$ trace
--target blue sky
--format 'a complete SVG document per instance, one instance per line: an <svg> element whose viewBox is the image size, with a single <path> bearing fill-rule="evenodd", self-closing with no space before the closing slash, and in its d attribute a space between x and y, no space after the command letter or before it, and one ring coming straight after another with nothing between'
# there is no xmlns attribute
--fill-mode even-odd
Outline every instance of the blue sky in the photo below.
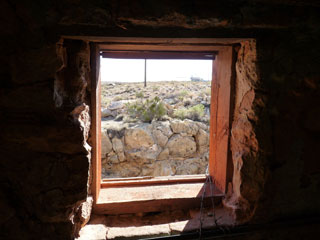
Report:
<svg viewBox="0 0 320 240"><path fill-rule="evenodd" d="M203 78L205 80L211 80L212 70L212 60L187 60L147 60L147 81L189 81L191 76ZM144 82L144 59L123 59L101 58L101 78L103 82Z"/></svg>

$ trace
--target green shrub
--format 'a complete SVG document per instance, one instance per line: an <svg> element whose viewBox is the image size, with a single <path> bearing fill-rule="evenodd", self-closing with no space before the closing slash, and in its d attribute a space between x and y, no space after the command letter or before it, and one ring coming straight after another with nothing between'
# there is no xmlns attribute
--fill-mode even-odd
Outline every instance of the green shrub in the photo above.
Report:
<svg viewBox="0 0 320 240"><path fill-rule="evenodd" d="M165 107L159 97L156 97L151 100L147 99L146 101L137 101L133 103L130 103L126 104L126 109L129 116L133 118L137 118L144 122L150 122L154 119L161 119L166 113L167 112Z"/></svg>
<svg viewBox="0 0 320 240"><path fill-rule="evenodd" d="M200 121L202 117L203 117L205 113L205 109L204 105L200 104L187 108L180 108L174 111L174 117L178 118L182 120L186 119L186 118L197 121Z"/></svg>
<svg viewBox="0 0 320 240"><path fill-rule="evenodd" d="M189 117L190 119L199 121L204 115L205 113L205 108L203 104L199 104L194 106L188 109L189 113Z"/></svg>
<svg viewBox="0 0 320 240"><path fill-rule="evenodd" d="M184 97L190 94L189 93L187 90L182 90L184 91L181 91L179 95L183 97Z"/></svg>
<svg viewBox="0 0 320 240"><path fill-rule="evenodd" d="M144 98L144 93L142 92L138 92L137 94L136 92L136 97L139 98Z"/></svg>
<svg viewBox="0 0 320 240"><path fill-rule="evenodd" d="M188 110L185 108L180 108L174 111L174 117L178 118L182 120L186 119L188 114Z"/></svg>
<svg viewBox="0 0 320 240"><path fill-rule="evenodd" d="M189 95L189 92L186 90L184 90L180 92L178 98L181 102L185 97Z"/></svg>

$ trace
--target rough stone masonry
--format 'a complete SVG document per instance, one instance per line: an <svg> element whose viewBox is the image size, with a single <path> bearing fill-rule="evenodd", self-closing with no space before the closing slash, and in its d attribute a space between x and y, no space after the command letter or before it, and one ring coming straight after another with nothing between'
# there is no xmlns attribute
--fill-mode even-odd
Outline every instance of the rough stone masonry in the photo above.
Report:
<svg viewBox="0 0 320 240"><path fill-rule="evenodd" d="M206 124L189 120L173 120L171 121L154 121L151 123L137 123L130 127L117 130L110 129L102 130L102 149L101 153L102 157L102 173L103 177L125 177L148 176L165 176L176 175L205 174L208 165L209 143L209 128Z"/></svg>

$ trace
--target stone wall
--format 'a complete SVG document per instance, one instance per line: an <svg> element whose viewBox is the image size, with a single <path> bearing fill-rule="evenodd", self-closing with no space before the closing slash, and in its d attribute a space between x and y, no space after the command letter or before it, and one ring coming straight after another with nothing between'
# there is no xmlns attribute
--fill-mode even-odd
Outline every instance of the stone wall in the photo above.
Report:
<svg viewBox="0 0 320 240"><path fill-rule="evenodd" d="M259 82L254 81L249 68L244 75L239 73L243 71L240 60L237 67L238 81L244 78L251 84L244 94L242 108L235 108L231 147L234 165L242 180L242 184L235 185L230 196L235 196L230 206L234 207L236 217L253 223L259 221L265 222L280 218L295 218L319 214L318 191L320 183L319 148L319 107L320 49L317 43L320 37L319 2L314 0L302 1L231 0L217 1L130 1L126 0L112 1L84 1L80 0L54 1L14 1L6 0L0 2L0 12L2 19L0 26L0 74L1 78L0 95L0 152L1 156L0 169L1 239L72 239L78 228L74 222L81 218L80 205L88 197L89 149L86 143L88 116L90 86L85 87L89 69L84 56L87 50L86 43L79 41L71 44L63 42L67 48L56 47L62 36L173 37L234 37L255 38L257 51L256 63L259 70ZM246 42L239 52L238 58L245 60L253 59L250 53L251 42ZM249 130L239 137L241 126ZM240 89L236 88L236 96L241 96ZM239 151L239 146L245 147L246 152ZM64 62L69 55L70 61ZM242 211L243 207L250 211Z"/></svg>
<svg viewBox="0 0 320 240"><path fill-rule="evenodd" d="M182 175L197 174L205 174L208 162L209 146L209 129L207 125L203 123L190 120L173 120L171 121L153 121L151 124L147 123L137 123L130 126L119 129L106 129L102 131L102 147L101 151L102 159L102 177L114 177L158 176Z"/></svg>
<svg viewBox="0 0 320 240"><path fill-rule="evenodd" d="M28 239L33 236L50 239L54 232L55 238L63 239L77 233L81 226L88 218L81 210L90 209L93 200L88 196L88 173L90 161L90 147L87 142L90 128L89 100L87 94L88 74L90 69L88 44L81 41L62 41L57 43L45 45L35 49L23 49L19 55L11 55L9 65L12 73L7 80L10 80L1 91L1 108L2 112L1 129L1 164L2 168L1 181L2 190L1 195L2 223L3 229L1 233L4 239Z"/></svg>
<svg viewBox="0 0 320 240"><path fill-rule="evenodd" d="M234 209L237 220L241 222L246 221L251 218L255 211L256 205L262 192L262 187L265 180L265 174L263 163L264 154L262 148L259 144L254 127L260 116L258 111L259 107L263 107L264 101L256 90L259 85L259 70L257 66L257 52L255 40L241 42L241 46L237 50L237 58L235 66L236 75L234 101L234 110L231 134L230 149L232 153L233 169L233 179L229 186L229 193L224 201L225 206L230 207Z"/></svg>

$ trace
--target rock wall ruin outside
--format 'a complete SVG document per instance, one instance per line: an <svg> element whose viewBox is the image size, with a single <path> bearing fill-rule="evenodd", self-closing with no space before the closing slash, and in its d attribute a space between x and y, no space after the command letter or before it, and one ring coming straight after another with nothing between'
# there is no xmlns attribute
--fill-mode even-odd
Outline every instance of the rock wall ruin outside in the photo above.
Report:
<svg viewBox="0 0 320 240"><path fill-rule="evenodd" d="M199 174L205 174L208 165L209 151L209 128L206 124L189 120L174 120L170 121L154 121L151 123L137 123L130 127L122 128L121 130L107 129L103 130L102 135L102 161L102 177L108 178L113 177L162 176Z"/></svg>

